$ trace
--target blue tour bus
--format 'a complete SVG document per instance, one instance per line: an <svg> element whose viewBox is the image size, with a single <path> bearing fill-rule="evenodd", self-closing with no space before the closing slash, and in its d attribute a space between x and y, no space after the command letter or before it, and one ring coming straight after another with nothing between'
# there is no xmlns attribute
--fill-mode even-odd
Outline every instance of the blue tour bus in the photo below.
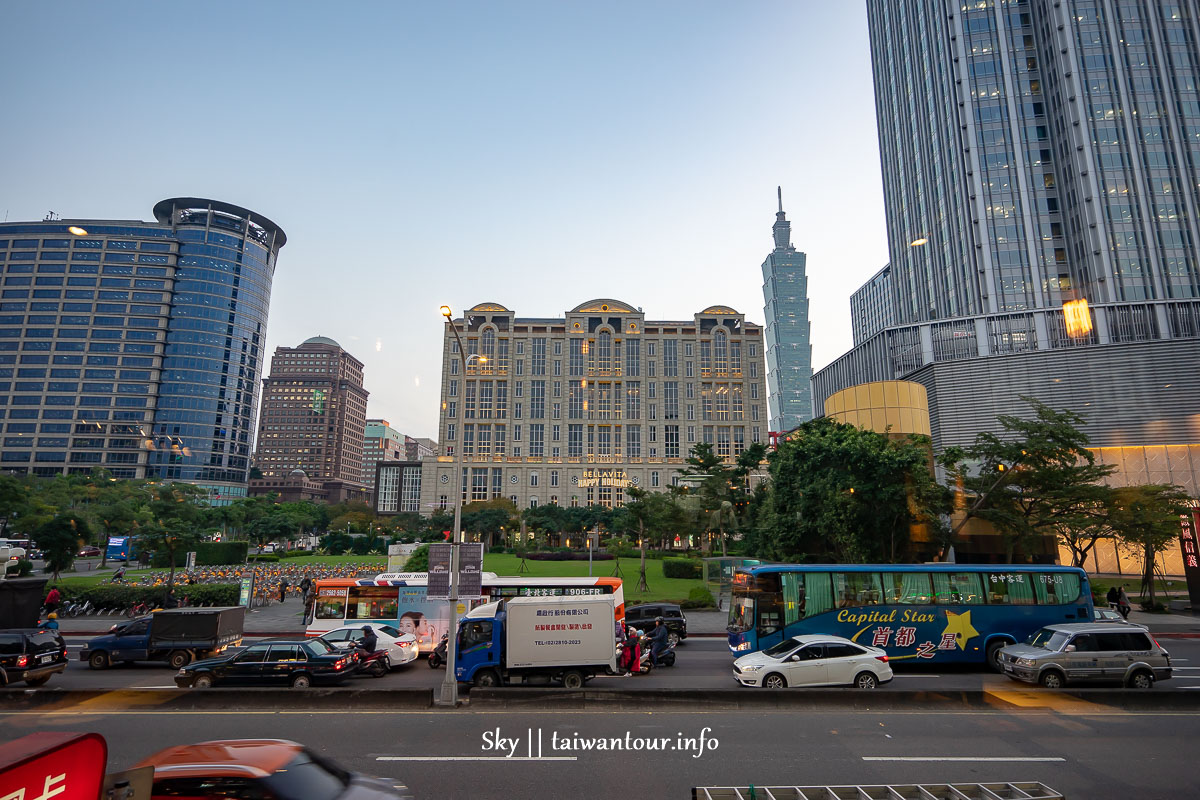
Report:
<svg viewBox="0 0 1200 800"><path fill-rule="evenodd" d="M738 570L733 579L729 624L729 649L736 655L768 648L793 635L818 633L841 636L864 645L884 648L892 661L951 663L987 662L995 670L999 648L1022 640L1046 624L1090 621L1095 617L1087 574L1080 568L1050 565L1006 565L937 563L918 565L770 565Z"/></svg>
<svg viewBox="0 0 1200 800"><path fill-rule="evenodd" d="M107 560L130 561L136 557L135 537L131 536L124 536L122 537L110 537L107 544L105 556Z"/></svg>

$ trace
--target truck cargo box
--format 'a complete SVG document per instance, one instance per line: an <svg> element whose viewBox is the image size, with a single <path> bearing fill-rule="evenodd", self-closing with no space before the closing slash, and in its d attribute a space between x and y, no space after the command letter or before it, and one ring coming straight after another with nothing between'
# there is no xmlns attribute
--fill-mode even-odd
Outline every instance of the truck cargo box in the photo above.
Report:
<svg viewBox="0 0 1200 800"><path fill-rule="evenodd" d="M187 608L158 611L154 613L151 628L152 647L168 647L175 642L187 642L210 641L215 645L242 638L246 608L240 606L217 608Z"/></svg>
<svg viewBox="0 0 1200 800"><path fill-rule="evenodd" d="M610 596L574 597L523 597L509 599L506 604L506 659L508 668L606 666L615 670L614 599Z"/></svg>

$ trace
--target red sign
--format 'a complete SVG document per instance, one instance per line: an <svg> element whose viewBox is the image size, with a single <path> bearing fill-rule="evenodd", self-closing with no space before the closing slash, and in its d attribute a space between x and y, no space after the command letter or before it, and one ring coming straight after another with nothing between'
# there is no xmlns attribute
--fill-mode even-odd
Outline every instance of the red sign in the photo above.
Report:
<svg viewBox="0 0 1200 800"><path fill-rule="evenodd" d="M44 732L34 734L0 745L0 800L98 800L105 775L107 756L107 743L99 734L89 733Z"/></svg>

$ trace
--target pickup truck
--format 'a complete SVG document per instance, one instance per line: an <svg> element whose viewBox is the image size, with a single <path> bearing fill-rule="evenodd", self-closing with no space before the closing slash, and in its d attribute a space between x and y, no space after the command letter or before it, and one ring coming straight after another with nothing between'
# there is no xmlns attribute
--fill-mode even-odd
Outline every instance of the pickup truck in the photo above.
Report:
<svg viewBox="0 0 1200 800"><path fill-rule="evenodd" d="M484 687L518 684L543 685L558 683L568 689L580 689L586 681L598 674L613 674L617 672L614 630L615 607L612 595L579 597L521 597L483 605L471 611L460 623L456 645L456 680Z"/></svg>
<svg viewBox="0 0 1200 800"><path fill-rule="evenodd" d="M149 615L113 627L109 634L94 638L86 644L79 657L94 669L103 669L115 662L130 661L162 661L177 671L195 659L217 656L229 648L238 646L242 643L245 607L220 608L188 608L156 611Z"/></svg>

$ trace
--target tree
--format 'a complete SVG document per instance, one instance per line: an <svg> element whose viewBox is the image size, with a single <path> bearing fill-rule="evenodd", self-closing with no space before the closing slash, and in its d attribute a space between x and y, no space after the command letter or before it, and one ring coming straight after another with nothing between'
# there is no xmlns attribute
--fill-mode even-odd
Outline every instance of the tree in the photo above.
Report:
<svg viewBox="0 0 1200 800"><path fill-rule="evenodd" d="M749 506L750 491L746 479L752 471L758 468L766 454L765 444L755 443L742 452L731 463L724 457L717 455L710 443L699 443L693 447L681 474L695 481L698 498L696 505L697 519L702 530L717 532L722 554L727 555L726 524L732 529L738 528L739 520Z"/></svg>
<svg viewBox="0 0 1200 800"><path fill-rule="evenodd" d="M203 508L207 503L207 491L191 484L173 483L154 487L154 499L148 504L152 522L143 528L139 536L144 547L166 554L170 569L168 580L164 588L164 600L171 592L175 575L177 555L186 551L201 539L199 527L204 517Z"/></svg>
<svg viewBox="0 0 1200 800"><path fill-rule="evenodd" d="M32 536L34 542L45 554L46 569L52 572L55 581L59 581L60 573L70 567L81 541L90 541L91 535L86 519L71 513L57 514L51 519L40 524Z"/></svg>
<svg viewBox="0 0 1200 800"><path fill-rule="evenodd" d="M621 508L613 524L638 535L640 556L638 592L649 592L646 574L646 544L650 535L660 534L663 529L680 519L681 513L673 498L668 493L658 493L634 487L629 487L625 490L630 498Z"/></svg>
<svg viewBox="0 0 1200 800"><path fill-rule="evenodd" d="M943 461L966 492L978 498L967 514L989 521L1003 539L1006 562L1011 562L1017 551L1027 551L1031 542L1040 535L1052 534L1073 540L1076 532L1093 525L1103 492L1095 487L1115 471L1116 467L1096 464L1094 454L1088 449L1089 439L1078 427L1085 421L1075 412L1055 410L1033 398L1023 397L1034 413L1032 418L1003 415L997 418L1004 431L1000 436L987 431L977 435L974 445L964 450L948 449Z"/></svg>
<svg viewBox="0 0 1200 800"><path fill-rule="evenodd" d="M1180 535L1180 515L1190 512L1188 495L1177 486L1152 484L1123 487L1113 489L1113 502L1110 508L1110 525L1126 546L1140 552L1143 562L1142 595L1149 594L1148 608L1155 609L1155 594L1154 569L1157 556L1175 543Z"/></svg>
<svg viewBox="0 0 1200 800"><path fill-rule="evenodd" d="M777 448L770 460L771 483L757 509L755 529L747 534L751 551L762 557L784 560L820 559L848 563L896 562L908 555L911 524L918 522L932 523L949 508L949 494L932 479L928 438L915 436L898 439L824 418L808 421Z"/></svg>

